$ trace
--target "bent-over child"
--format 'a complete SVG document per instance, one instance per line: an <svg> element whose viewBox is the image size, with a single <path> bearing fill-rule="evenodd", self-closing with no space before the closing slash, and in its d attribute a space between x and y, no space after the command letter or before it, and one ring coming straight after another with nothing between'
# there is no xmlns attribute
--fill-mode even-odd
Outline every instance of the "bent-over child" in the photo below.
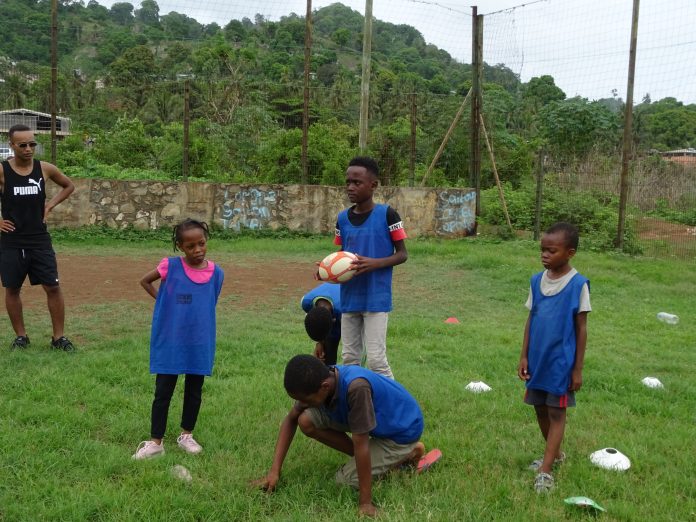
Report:
<svg viewBox="0 0 696 522"><path fill-rule="evenodd" d="M155 269L145 274L140 282L145 291L156 299L152 323L150 349L150 372L156 374L154 399L151 412L151 439L141 443L132 457L137 460L153 457L164 453L163 439L166 431L169 406L179 375L185 375L184 395L181 425L182 432L177 439L178 446L188 453L195 454L202 452L202 447L192 436L200 409L204 377L212 374L216 343L216 306L223 282L224 276L222 269L206 258L209 231L206 223L189 218L174 227L172 238L175 251L180 250L185 255L164 258ZM152 283L161 278L158 291Z"/></svg>
<svg viewBox="0 0 696 522"><path fill-rule="evenodd" d="M570 262L578 248L579 236L577 228L569 223L556 223L547 229L541 238L541 260L545 270L532 276L526 306L530 310L526 324L518 371L519 378L525 381L526 387L524 402L534 406L539 427L546 443L543 457L533 461L529 467L537 473L534 482L535 491L545 493L554 487L552 468L565 460L565 455L561 450L566 421L566 408L575 405L575 392L581 388L583 380L582 374L587 336L587 315L591 310L588 280L571 267Z"/></svg>
<svg viewBox="0 0 696 522"><path fill-rule="evenodd" d="M338 346L341 338L341 323L342 311L340 303L340 286L330 283L324 283L317 286L301 298L301 307L306 313L304 323L307 334L315 343L314 355L328 365L335 365L337 361Z"/></svg>
<svg viewBox="0 0 696 522"><path fill-rule="evenodd" d="M290 360L285 368L284 383L286 391L296 402L282 422L270 471L254 484L268 491L274 490L280 478L282 466L298 426L305 435L351 457L349 461L337 471L335 476L337 483L357 488L359 492L359 513L371 516L377 515L372 499L372 479L399 467L413 465L419 471L426 469L441 457L440 450L433 450L424 456L425 448L420 439L424 425L422 412L417 402L403 386L391 379L356 365L328 367L312 355L297 355Z"/></svg>

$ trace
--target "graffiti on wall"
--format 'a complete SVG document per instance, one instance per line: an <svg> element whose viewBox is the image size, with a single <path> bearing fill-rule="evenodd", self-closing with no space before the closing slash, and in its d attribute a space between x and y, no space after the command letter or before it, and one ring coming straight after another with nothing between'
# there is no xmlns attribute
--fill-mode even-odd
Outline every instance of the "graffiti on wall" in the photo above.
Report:
<svg viewBox="0 0 696 522"><path fill-rule="evenodd" d="M243 229L261 229L267 227L278 204L277 192L273 190L266 190L255 188L240 188L236 190L226 187L222 209L222 219L224 228L239 231Z"/></svg>
<svg viewBox="0 0 696 522"><path fill-rule="evenodd" d="M438 234L448 235L469 236L475 234L476 226L476 192L473 190L468 191L460 190L444 190L437 195L436 216L436 230Z"/></svg>

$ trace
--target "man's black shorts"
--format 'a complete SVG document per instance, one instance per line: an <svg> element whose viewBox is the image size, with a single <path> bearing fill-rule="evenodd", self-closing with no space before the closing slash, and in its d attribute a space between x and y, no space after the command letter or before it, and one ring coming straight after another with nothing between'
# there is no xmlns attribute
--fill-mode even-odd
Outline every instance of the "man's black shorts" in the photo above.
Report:
<svg viewBox="0 0 696 522"><path fill-rule="evenodd" d="M6 288L21 288L28 274L31 285L38 285L55 286L59 285L56 256L52 249L29 249L3 248L0 252L0 277L2 281L2 286Z"/></svg>

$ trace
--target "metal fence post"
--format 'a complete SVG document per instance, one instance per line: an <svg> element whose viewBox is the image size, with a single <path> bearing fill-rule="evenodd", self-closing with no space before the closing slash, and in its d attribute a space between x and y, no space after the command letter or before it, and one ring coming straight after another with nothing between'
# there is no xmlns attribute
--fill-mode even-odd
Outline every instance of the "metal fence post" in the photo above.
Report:
<svg viewBox="0 0 696 522"><path fill-rule="evenodd" d="M480 170L481 166L480 133L479 131L480 127L482 99L481 89L482 85L483 49L483 15L477 15L477 6L472 6L472 13L472 94L470 138L471 142L470 169L470 180L476 190L476 212L477 222L480 215L480 202L481 180Z"/></svg>
<svg viewBox="0 0 696 522"><path fill-rule="evenodd" d="M534 241L539 241L540 237L542 206L543 181L544 175L544 159L545 153L543 149L539 149L538 154L536 178L535 212L534 231Z"/></svg>
<svg viewBox="0 0 696 522"><path fill-rule="evenodd" d="M310 73L311 51L312 40L311 15L312 4L311 0L307 0L306 9L305 32L304 55L304 79L303 102L302 131L302 148L301 152L302 178L301 182L306 185L309 179L308 170L308 139L309 117L309 85Z"/></svg>
<svg viewBox="0 0 696 522"><path fill-rule="evenodd" d="M184 80L184 115L183 138L183 180L185 183L188 179L189 171L189 138L190 116L189 110L190 108L190 97L189 80Z"/></svg>
<svg viewBox="0 0 696 522"><path fill-rule="evenodd" d="M639 0L634 0L633 5L632 26L631 33L626 103L625 108L623 141L622 154L622 164L620 180L620 190L619 213L617 232L615 243L617 247L622 250L624 246L624 237L626 213L626 209L628 197L628 178L629 162L631 158L632 136L633 97L635 74L638 23L639 13Z"/></svg>
<svg viewBox="0 0 696 522"><path fill-rule="evenodd" d="M415 174L416 152L417 124L417 114L416 93L411 93L411 110L410 125L411 129L410 136L410 145L409 168L409 186L413 187L415 183Z"/></svg>
<svg viewBox="0 0 696 522"><path fill-rule="evenodd" d="M370 79L371 55L372 27L372 0L366 0L363 41L362 66L361 91L360 117L359 124L359 146L361 153L365 152L367 148L369 117L369 101Z"/></svg>

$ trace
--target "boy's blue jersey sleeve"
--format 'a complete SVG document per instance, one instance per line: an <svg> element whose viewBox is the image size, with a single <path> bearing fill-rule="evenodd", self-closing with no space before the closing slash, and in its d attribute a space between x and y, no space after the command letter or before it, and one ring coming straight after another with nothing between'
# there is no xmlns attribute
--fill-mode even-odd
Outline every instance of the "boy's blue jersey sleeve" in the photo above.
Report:
<svg viewBox="0 0 696 522"><path fill-rule="evenodd" d="M304 311L309 312L312 308L316 299L319 298L326 298L332 303L335 316L340 316L341 312L340 301L340 284L323 283L304 295L301 301L301 306Z"/></svg>
<svg viewBox="0 0 696 522"><path fill-rule="evenodd" d="M313 299L311 298L309 293L303 296L301 300L301 307L305 312L309 312L310 311L312 307Z"/></svg>

